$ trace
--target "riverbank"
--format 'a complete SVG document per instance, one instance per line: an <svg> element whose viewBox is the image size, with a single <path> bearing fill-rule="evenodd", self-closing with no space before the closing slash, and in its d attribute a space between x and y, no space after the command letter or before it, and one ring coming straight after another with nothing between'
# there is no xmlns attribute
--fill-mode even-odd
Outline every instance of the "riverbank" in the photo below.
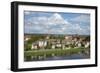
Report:
<svg viewBox="0 0 100 73"><path fill-rule="evenodd" d="M63 56L66 56L76 54L83 53L87 50L85 49L81 47L82 48L73 48L67 49L69 48L61 49L47 49L35 50L25 51L24 53L24 57L27 62L28 59L28 61L32 59L35 60L41 60L54 57L56 58L57 57L62 57L63 60Z"/></svg>

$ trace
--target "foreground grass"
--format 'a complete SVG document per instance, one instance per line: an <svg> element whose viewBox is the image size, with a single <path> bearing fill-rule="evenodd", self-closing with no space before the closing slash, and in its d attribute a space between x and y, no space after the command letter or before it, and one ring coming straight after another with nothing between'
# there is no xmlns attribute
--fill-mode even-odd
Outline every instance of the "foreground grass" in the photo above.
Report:
<svg viewBox="0 0 100 73"><path fill-rule="evenodd" d="M68 55L78 53L82 51L84 51L84 49L82 48L71 48L69 49L46 49L36 50L24 51L24 56L38 56L49 55L53 54L58 55Z"/></svg>

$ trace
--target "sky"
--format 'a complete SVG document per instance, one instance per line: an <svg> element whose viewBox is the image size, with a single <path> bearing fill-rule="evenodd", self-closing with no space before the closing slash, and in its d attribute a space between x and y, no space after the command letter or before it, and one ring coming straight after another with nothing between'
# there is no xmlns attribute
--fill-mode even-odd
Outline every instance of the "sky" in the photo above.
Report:
<svg viewBox="0 0 100 73"><path fill-rule="evenodd" d="M64 13L60 12L44 12L24 11L24 33L31 34L73 34L86 35L90 35L90 14L84 13L69 13L65 12L67 13L62 12Z"/></svg>

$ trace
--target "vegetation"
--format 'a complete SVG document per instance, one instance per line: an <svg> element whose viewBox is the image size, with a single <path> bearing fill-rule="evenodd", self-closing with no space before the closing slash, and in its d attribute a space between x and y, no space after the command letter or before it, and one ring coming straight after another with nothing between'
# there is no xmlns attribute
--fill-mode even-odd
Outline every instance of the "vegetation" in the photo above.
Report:
<svg viewBox="0 0 100 73"><path fill-rule="evenodd" d="M40 50L35 50L25 51L24 54L26 56L43 56L44 54L48 55L54 53L52 54L61 55L65 55L74 54L85 50L82 48L72 48L70 49L46 49L42 50L44 49Z"/></svg>

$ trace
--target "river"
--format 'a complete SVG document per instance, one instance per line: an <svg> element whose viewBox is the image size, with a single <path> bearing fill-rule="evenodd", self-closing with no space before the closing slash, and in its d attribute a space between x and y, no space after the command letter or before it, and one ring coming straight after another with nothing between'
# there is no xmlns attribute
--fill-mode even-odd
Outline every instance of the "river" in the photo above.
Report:
<svg viewBox="0 0 100 73"><path fill-rule="evenodd" d="M40 58L35 58L35 59L31 57L31 58L24 61L46 61L59 60L69 60L82 59L89 59L91 57L89 55L81 54L71 54L73 55L69 55L65 56L67 55L63 56L54 56L42 58L38 59Z"/></svg>

